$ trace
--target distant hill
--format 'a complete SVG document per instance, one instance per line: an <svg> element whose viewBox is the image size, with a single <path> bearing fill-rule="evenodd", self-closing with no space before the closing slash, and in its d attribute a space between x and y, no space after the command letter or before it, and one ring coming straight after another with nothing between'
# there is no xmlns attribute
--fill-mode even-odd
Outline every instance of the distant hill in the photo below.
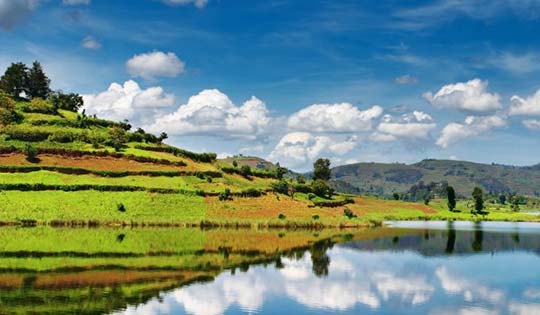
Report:
<svg viewBox="0 0 540 315"><path fill-rule="evenodd" d="M405 193L413 186L421 182L428 184L432 182L438 183L447 182L455 188L458 195L469 196L475 186L480 186L487 192L496 194L503 193L516 193L521 195L536 196L540 195L540 164L527 167L523 167L493 164L483 164L463 161L427 159L411 165L395 163L391 164L377 163L359 163L341 166L333 168L333 187L340 191L352 193L370 193L382 196L391 196L394 192Z"/></svg>

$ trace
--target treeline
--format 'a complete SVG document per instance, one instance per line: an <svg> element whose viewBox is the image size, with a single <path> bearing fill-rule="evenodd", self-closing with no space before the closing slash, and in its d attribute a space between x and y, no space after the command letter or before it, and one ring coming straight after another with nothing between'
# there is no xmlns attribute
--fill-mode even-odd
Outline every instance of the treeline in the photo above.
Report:
<svg viewBox="0 0 540 315"><path fill-rule="evenodd" d="M170 188L155 188L139 186L123 185L108 185L86 184L77 184L67 185L53 184L31 183L16 183L12 184L0 183L0 191L56 191L71 192L93 190L103 192L145 192L161 194L175 194L194 195L206 197L207 196L218 196L223 193L213 192L206 192L202 190L168 189ZM229 196L242 197L259 197L263 195L263 191L252 188L236 192L229 192Z"/></svg>
<svg viewBox="0 0 540 315"><path fill-rule="evenodd" d="M25 97L29 99L48 100L52 106L52 110L65 109L65 110L76 111L83 106L83 100L81 96L75 93L70 93L66 94L61 91L52 91L50 88L50 80L45 73L40 63L36 61L29 67L21 62L11 64L0 78L0 89L15 99L20 99Z"/></svg>
<svg viewBox="0 0 540 315"><path fill-rule="evenodd" d="M93 175L103 177L120 178L118 177L137 176L162 177L171 177L194 176L202 179L207 178L220 178L224 176L221 172L211 171L103 171L69 167L53 166L10 166L0 165L0 173L29 173L39 171L49 171L72 175Z"/></svg>
<svg viewBox="0 0 540 315"><path fill-rule="evenodd" d="M188 158L195 161L200 162L210 163L215 161L218 156L214 153L197 153L177 148L168 146L146 146L138 145L134 148L138 149L157 152L163 152L173 154L173 155Z"/></svg>
<svg viewBox="0 0 540 315"><path fill-rule="evenodd" d="M221 168L221 171L228 174L233 174L240 175L244 177L249 179L251 176L256 177L263 178L267 178L278 179L279 175L275 172L258 170L257 169L253 169L246 165L245 165L241 167L230 167L226 166Z"/></svg>

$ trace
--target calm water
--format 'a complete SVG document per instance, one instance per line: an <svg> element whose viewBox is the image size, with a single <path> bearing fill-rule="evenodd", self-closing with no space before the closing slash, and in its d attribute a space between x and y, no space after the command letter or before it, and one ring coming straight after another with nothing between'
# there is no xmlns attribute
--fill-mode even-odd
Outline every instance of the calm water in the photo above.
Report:
<svg viewBox="0 0 540 315"><path fill-rule="evenodd" d="M82 258L74 248L67 257L64 250L55 257L40 257L41 272L7 267L0 281L0 314L106 314L176 315L181 314L207 315L230 314L416 314L450 315L503 314L540 314L540 224L488 223L483 224L434 222L393 222L393 227L342 236L320 233L264 232L243 236L253 239L254 243L245 243L241 231L236 231L230 240L222 240L228 232L197 231L173 240L176 245L148 254L148 248L138 249L138 245L145 237L125 231L110 244L111 251L122 252L124 256L108 252ZM9 255L12 249L5 248L0 262L13 267L21 263ZM52 271L55 263L78 265L80 269ZM9 286L10 277L25 275L21 284ZM163 237L159 236L147 245L156 249ZM88 259L99 268L85 266ZM271 248L274 244L280 248L278 254ZM36 254L28 254L27 259L37 259ZM134 254L139 250L146 252L141 257ZM214 268L213 263L221 264L224 269ZM63 310L53 305L66 303ZM215 244L214 238L229 245ZM246 249L234 247L237 241ZM135 239L133 244L127 243L130 236ZM58 232L48 231L44 235L53 235ZM309 246L295 246L305 241ZM78 299L77 306L68 305ZM180 246L182 251L171 250ZM175 274L181 268L183 274Z"/></svg>

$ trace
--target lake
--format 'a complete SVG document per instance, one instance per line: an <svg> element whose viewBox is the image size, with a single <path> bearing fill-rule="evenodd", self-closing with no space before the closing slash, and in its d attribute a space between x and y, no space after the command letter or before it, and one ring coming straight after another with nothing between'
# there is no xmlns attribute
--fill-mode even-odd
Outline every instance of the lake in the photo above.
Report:
<svg viewBox="0 0 540 315"><path fill-rule="evenodd" d="M388 227L358 231L348 230L296 231L274 230L128 229L0 228L0 314L119 314L170 315L184 314L205 315L232 314L429 314L437 315L502 314L540 314L540 225L528 223L408 222L388 222Z"/></svg>

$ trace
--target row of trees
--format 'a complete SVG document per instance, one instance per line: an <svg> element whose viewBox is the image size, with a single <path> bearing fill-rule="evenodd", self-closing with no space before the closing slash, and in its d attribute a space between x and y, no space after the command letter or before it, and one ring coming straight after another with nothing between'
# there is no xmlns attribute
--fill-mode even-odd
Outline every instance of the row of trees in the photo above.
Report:
<svg viewBox="0 0 540 315"><path fill-rule="evenodd" d="M83 99L79 94L73 93L65 93L62 91L52 91L50 87L50 80L43 69L41 65L38 61L34 61L31 68L21 62L13 63L7 68L5 72L0 78L0 89L14 99L26 98L31 99L41 99L50 101L55 109L62 109L74 111L78 111L83 105Z"/></svg>

